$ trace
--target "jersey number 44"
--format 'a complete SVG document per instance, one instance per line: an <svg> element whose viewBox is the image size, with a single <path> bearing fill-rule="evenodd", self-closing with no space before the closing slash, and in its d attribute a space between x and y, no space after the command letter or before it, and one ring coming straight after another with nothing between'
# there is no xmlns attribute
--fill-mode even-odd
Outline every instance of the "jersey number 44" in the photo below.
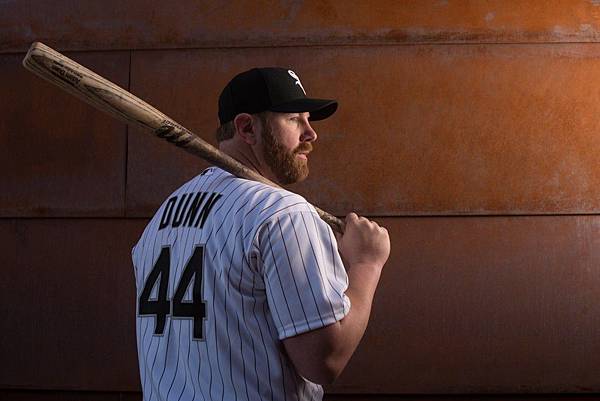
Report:
<svg viewBox="0 0 600 401"><path fill-rule="evenodd" d="M206 315L205 304L202 299L202 290L203 254L205 249L201 246L197 246L184 269L172 300L168 299L168 288L170 273L170 247L163 247L159 256L148 276L138 300L138 315L143 316L152 315L156 317L154 335L163 335L167 317L186 319L193 319L193 340L203 340L204 320ZM184 301L184 296L193 280L192 301ZM151 294L158 282L158 295L152 299Z"/></svg>

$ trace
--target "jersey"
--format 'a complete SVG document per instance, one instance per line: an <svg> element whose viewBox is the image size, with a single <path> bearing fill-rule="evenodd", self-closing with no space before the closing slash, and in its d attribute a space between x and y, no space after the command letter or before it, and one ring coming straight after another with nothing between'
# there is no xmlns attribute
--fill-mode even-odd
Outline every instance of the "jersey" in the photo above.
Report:
<svg viewBox="0 0 600 401"><path fill-rule="evenodd" d="M142 388L145 401L242 400L321 400L323 393L322 387L303 378L296 372L283 347L283 339L326 326L342 319L350 311L350 300L345 294L349 282L331 228L320 219L313 206L299 195L260 183L239 178L212 166L175 191L160 207L132 251L137 291L137 344Z"/></svg>

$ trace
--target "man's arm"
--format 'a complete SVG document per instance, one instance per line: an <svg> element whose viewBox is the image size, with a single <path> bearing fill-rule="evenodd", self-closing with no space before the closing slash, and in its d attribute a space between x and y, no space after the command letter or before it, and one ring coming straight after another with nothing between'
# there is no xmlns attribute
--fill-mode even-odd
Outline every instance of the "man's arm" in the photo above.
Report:
<svg viewBox="0 0 600 401"><path fill-rule="evenodd" d="M338 239L338 246L348 272L349 285L346 294L351 300L351 311L341 320L333 324L283 340L284 346L298 373L310 381L323 384L332 382L339 376L358 345L366 329L371 310L372 302L382 269L389 255L390 249L389 237L386 229L369 220L350 213L346 218L345 234Z"/></svg>

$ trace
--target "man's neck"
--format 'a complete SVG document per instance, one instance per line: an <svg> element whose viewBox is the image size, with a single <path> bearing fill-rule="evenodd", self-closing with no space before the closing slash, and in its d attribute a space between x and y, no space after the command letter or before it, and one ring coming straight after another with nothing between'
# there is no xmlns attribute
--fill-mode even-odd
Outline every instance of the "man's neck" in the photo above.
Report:
<svg viewBox="0 0 600 401"><path fill-rule="evenodd" d="M279 185L275 177L271 174L269 170L265 168L261 168L261 164L255 154L249 149L239 149L239 147L232 143L226 142L219 143L219 150L236 160L246 167L252 170L256 173Z"/></svg>

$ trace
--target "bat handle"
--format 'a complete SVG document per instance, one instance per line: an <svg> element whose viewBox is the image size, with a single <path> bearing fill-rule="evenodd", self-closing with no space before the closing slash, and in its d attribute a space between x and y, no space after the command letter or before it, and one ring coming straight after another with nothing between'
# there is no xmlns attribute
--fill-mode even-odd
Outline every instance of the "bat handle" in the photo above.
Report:
<svg viewBox="0 0 600 401"><path fill-rule="evenodd" d="M321 219L327 223L335 231L340 234L344 234L345 229L345 225L344 221L335 216L332 215L316 207L315 208Z"/></svg>

